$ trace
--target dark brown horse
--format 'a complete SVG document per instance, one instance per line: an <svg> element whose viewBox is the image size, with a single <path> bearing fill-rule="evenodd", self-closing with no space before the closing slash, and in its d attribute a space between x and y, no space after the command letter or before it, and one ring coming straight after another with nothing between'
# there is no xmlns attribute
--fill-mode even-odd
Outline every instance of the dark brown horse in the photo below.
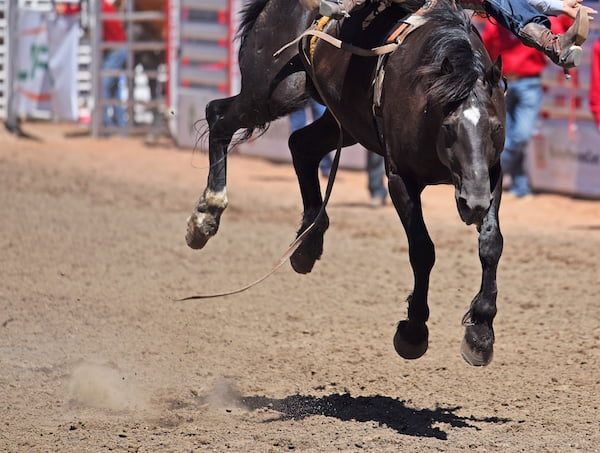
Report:
<svg viewBox="0 0 600 453"><path fill-rule="evenodd" d="M425 353L428 343L427 321L429 313L427 298L430 272L434 263L434 247L425 227L419 195L428 184L454 184L458 210L464 222L477 225L483 274L481 287L463 320L466 330L461 352L467 363L485 366L492 358L494 337L492 324L496 311L496 270L503 246L497 217L501 194L501 172L499 159L504 137L504 103L499 64L492 64L478 35L461 9L448 0L440 0L426 11L427 22L409 35L404 44L389 56L386 66L381 107L377 115L373 114L373 79L377 58L356 56L319 41L305 63L318 95L329 108L323 118L290 136L290 146L304 204L304 213L299 235L315 221L315 226L291 258L292 267L299 273L309 273L323 251L323 236L328 224L318 179L318 163L326 153L335 148L338 138L337 118L343 129L344 145L359 143L385 157L391 196L407 234L410 260L414 275L414 289L409 299L408 318L399 323L394 340L395 349L403 358L414 359ZM265 86L243 85L241 96L253 97L255 104L239 102L237 97L212 102L207 108L210 133L210 170L208 186L188 224L188 244L200 248L216 231L221 213L226 206L224 157L233 132L241 127L251 128L260 124L254 115L266 121L295 108L305 95L305 77L298 73L286 78L285 69L295 67L292 53L264 65L241 58L242 77L250 81L266 78ZM391 28L407 11L395 6L378 15L364 31L363 21L372 11L367 7L342 23L332 22L326 31L357 46L369 48L379 45ZM273 30L269 16L286 8L294 10L297 2L270 0L251 3L261 12L245 23L242 58L250 43L252 52L270 52L291 38L287 28ZM312 18L296 9L297 18L303 18L303 29ZM278 89L288 102L272 102ZM289 11L281 17L293 17Z"/></svg>

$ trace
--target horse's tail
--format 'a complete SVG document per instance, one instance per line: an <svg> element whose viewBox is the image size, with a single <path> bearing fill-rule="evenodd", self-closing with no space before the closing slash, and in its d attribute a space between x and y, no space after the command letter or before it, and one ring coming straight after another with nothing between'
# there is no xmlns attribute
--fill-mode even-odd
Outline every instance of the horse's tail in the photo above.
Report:
<svg viewBox="0 0 600 453"><path fill-rule="evenodd" d="M256 139L260 137L266 133L271 123L266 123L264 124L256 125L250 128L242 129L234 138L230 146L230 150L236 146L240 144L244 143L250 139Z"/></svg>
<svg viewBox="0 0 600 453"><path fill-rule="evenodd" d="M266 133L269 127L270 123L265 123L242 129L234 135L228 148L228 152L232 150L235 147L251 139L256 139ZM195 149L208 150L208 142L210 130L208 122L205 117L194 122L193 127L196 137L194 147Z"/></svg>

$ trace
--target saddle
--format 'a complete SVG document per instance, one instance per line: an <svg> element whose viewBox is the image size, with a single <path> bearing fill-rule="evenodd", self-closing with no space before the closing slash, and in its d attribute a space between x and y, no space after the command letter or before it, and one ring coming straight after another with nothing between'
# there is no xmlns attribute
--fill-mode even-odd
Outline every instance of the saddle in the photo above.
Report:
<svg viewBox="0 0 600 453"><path fill-rule="evenodd" d="M371 48L363 48L344 41L327 33L325 29L330 21L330 17L322 17L316 20L312 27L307 30L299 37L279 50L275 55L276 56L290 46L297 43L305 36L311 36L308 55L311 62L316 43L319 39L323 40L336 47L342 49L359 56L378 56L391 53L397 48L412 31L427 21L424 15L427 11L437 3L437 0L426 0L424 4L416 11L412 13L406 13L404 17L399 21L389 34L384 44ZM382 2L371 8L367 15L363 18L361 27L363 31L367 29L374 19L390 6L387 2Z"/></svg>
<svg viewBox="0 0 600 453"><path fill-rule="evenodd" d="M382 44L378 46L370 48L359 47L330 35L325 30L327 25L330 21L330 17L323 17L317 20L310 29L301 36L311 36L308 46L306 58L312 64L316 43L319 39L323 40L336 47L360 56L376 56L378 59L372 83L373 89L373 113L378 116L381 104L383 82L385 75L385 66L390 54L396 50L412 32L427 22L426 13L437 4L437 0L427 0L413 13L408 12L395 23L390 29ZM361 28L365 32L377 16L391 5L387 2L380 2L379 4L372 6L362 20Z"/></svg>

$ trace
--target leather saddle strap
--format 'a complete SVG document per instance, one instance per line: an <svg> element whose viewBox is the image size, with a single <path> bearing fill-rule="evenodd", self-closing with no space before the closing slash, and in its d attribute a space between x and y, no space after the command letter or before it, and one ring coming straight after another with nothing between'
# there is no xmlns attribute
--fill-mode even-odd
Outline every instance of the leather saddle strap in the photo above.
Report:
<svg viewBox="0 0 600 453"><path fill-rule="evenodd" d="M321 39L333 46L359 56L370 57L390 53L397 49L398 45L397 43L391 43L373 48L367 49L355 46L349 43L344 42L324 32L313 29L308 29L297 38L284 46L274 53L274 57L279 56L283 51L292 46L297 44L300 40L307 36L313 36Z"/></svg>

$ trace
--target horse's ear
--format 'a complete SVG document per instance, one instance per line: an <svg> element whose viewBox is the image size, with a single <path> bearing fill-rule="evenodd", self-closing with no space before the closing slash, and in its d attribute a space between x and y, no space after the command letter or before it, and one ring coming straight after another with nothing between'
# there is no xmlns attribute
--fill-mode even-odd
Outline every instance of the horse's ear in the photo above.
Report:
<svg viewBox="0 0 600 453"><path fill-rule="evenodd" d="M441 74L442 75L451 74L454 70L454 68L448 57L445 57L443 61L442 62L440 70Z"/></svg>
<svg viewBox="0 0 600 453"><path fill-rule="evenodd" d="M499 55L489 71L488 76L491 86L497 85L502 77L502 60L501 55Z"/></svg>

